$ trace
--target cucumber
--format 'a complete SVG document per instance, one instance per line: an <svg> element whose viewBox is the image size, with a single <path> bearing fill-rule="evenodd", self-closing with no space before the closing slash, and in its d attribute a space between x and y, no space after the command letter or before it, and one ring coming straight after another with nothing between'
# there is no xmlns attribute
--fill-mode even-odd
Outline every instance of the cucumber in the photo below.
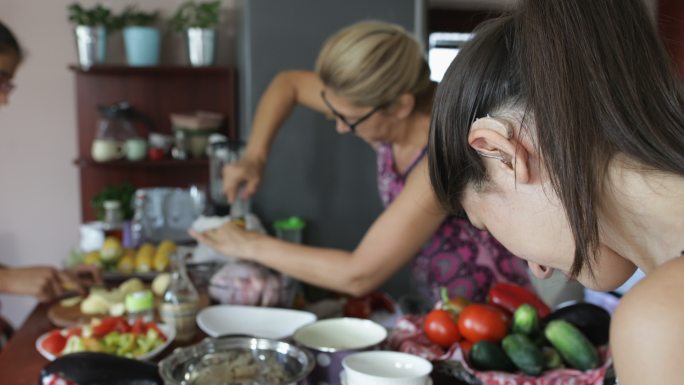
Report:
<svg viewBox="0 0 684 385"><path fill-rule="evenodd" d="M563 359L570 367L581 370L587 370L596 368L600 365L599 356L597 350L594 346L577 328L567 321L561 320L553 320L548 323L544 332L546 337L557 351L558 351Z"/></svg>
<svg viewBox="0 0 684 385"><path fill-rule="evenodd" d="M609 339L609 332L611 317L610 313L602 307L589 303L582 302L570 305L556 310L543 319L542 329L544 324L557 319L561 319L567 321L577 327L582 333L586 337L596 346L605 345Z"/></svg>
<svg viewBox="0 0 684 385"><path fill-rule="evenodd" d="M546 369L557 369L563 367L563 363L562 358L556 349L549 346L545 346L541 349L545 359L545 365Z"/></svg>
<svg viewBox="0 0 684 385"><path fill-rule="evenodd" d="M538 331L539 325L539 317L535 308L528 304L521 304L514 313L512 329L513 333L522 334L529 336L533 336Z"/></svg>
<svg viewBox="0 0 684 385"><path fill-rule="evenodd" d="M508 356L519 369L528 375L537 376L544 370L545 364L545 359L541 351L527 336L520 334L510 334L503 339L502 346L505 352Z"/></svg>
<svg viewBox="0 0 684 385"><path fill-rule="evenodd" d="M488 341L479 341L472 346L469 355L470 361L475 369L488 371L487 370L511 372L515 371L516 367L499 345Z"/></svg>

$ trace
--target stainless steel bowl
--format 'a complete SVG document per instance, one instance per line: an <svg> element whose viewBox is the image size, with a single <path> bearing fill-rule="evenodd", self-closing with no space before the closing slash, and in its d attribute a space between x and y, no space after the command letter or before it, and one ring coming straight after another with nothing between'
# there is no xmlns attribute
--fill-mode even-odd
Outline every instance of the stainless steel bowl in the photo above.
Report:
<svg viewBox="0 0 684 385"><path fill-rule="evenodd" d="M218 338L208 338L195 345L177 349L159 363L159 372L166 385L290 385L302 383L314 366L313 356L308 352L288 343L281 341L243 336L229 336Z"/></svg>

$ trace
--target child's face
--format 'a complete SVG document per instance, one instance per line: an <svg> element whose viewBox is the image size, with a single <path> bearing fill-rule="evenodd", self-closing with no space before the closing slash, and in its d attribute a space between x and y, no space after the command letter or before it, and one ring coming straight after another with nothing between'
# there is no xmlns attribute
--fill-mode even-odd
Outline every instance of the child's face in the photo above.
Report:
<svg viewBox="0 0 684 385"><path fill-rule="evenodd" d="M0 106L5 105L9 103L9 95L14 87L12 81L19 63L19 58L17 54L13 52L4 52L0 54Z"/></svg>

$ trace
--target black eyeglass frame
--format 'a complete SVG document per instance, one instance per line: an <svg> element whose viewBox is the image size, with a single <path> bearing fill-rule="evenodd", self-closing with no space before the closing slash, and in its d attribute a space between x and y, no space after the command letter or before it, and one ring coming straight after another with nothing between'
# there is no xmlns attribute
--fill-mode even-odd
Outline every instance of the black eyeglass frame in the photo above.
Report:
<svg viewBox="0 0 684 385"><path fill-rule="evenodd" d="M386 103L375 107L370 111L352 123L349 122L345 116L340 113L336 110L334 108L327 99L325 95L325 90L322 90L320 94L321 98L325 104L330 110L335 117L339 119L350 128L351 132L356 133L356 127L363 122L369 118L375 113L380 110L388 106L388 104Z"/></svg>

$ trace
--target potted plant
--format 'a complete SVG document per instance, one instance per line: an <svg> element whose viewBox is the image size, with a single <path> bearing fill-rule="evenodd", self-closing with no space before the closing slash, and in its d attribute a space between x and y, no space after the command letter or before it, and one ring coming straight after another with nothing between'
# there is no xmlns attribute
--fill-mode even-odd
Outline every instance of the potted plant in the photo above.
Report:
<svg viewBox="0 0 684 385"><path fill-rule="evenodd" d="M81 67L86 69L95 64L102 63L106 61L107 41L107 30L112 24L111 10L99 4L91 8L83 8L79 3L72 3L68 8L68 19L76 26L74 27L78 56L78 60Z"/></svg>
<svg viewBox="0 0 684 385"><path fill-rule="evenodd" d="M127 6L120 15L115 18L116 27L123 28L124 41L127 59L128 64L132 66L153 66L159 64L160 50L160 34L159 30L156 26L160 16L158 11L150 12L141 11L134 6Z"/></svg>
<svg viewBox="0 0 684 385"><path fill-rule="evenodd" d="M220 15L220 0L204 2L197 2L190 0L184 3L180 6L170 22L172 27L177 31L186 33L188 54L189 61L192 66L207 66L213 64L215 56L215 50L217 34L216 29L219 23Z"/></svg>

